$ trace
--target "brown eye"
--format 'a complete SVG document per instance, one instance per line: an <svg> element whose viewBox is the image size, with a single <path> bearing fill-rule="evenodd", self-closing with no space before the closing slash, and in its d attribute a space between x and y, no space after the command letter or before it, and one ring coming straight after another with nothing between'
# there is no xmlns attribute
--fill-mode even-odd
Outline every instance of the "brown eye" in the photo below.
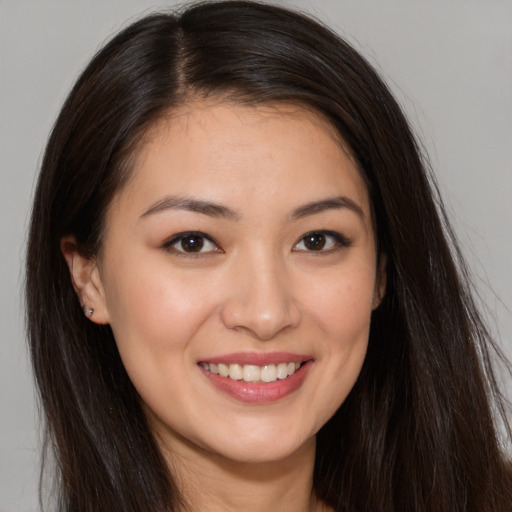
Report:
<svg viewBox="0 0 512 512"><path fill-rule="evenodd" d="M184 252L200 252L204 245L204 239L202 236L194 235L187 235L189 236L184 236L181 240L180 244L181 248Z"/></svg>
<svg viewBox="0 0 512 512"><path fill-rule="evenodd" d="M293 248L293 251L300 252L322 252L327 253L338 249L347 248L351 245L351 241L340 233L329 231L319 231L317 232L310 232L301 237L300 239Z"/></svg>
<svg viewBox="0 0 512 512"><path fill-rule="evenodd" d="M311 233L302 238L305 247L309 250L313 251L317 251L321 250L325 247L326 241L326 237L321 233Z"/></svg>
<svg viewBox="0 0 512 512"><path fill-rule="evenodd" d="M175 253L188 254L192 255L197 254L219 252L223 252L218 246L208 235L198 232L185 232L175 236L163 245L164 249Z"/></svg>

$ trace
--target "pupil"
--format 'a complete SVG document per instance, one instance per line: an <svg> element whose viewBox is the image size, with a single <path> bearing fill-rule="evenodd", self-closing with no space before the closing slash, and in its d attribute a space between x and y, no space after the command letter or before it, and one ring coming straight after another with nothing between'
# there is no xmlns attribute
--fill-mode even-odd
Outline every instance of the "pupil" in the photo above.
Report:
<svg viewBox="0 0 512 512"><path fill-rule="evenodd" d="M182 239L181 245L184 251L189 252L199 252L203 246L204 242L202 237L198 236L187 236Z"/></svg>
<svg viewBox="0 0 512 512"><path fill-rule="evenodd" d="M325 236L321 234L318 233L316 234L307 235L304 240L305 245L308 249L313 250L321 250L325 245Z"/></svg>

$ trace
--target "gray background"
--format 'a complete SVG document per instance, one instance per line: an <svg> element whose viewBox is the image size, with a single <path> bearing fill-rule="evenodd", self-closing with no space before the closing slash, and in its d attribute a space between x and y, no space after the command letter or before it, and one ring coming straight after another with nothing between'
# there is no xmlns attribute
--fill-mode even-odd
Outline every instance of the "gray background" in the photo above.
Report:
<svg viewBox="0 0 512 512"><path fill-rule="evenodd" d="M489 307L492 330L500 331L502 347L512 354L512 274L509 270L512 248L512 2L505 0L295 0L286 4L306 9L328 23L343 34L378 67L406 110L429 153L451 216L472 269L483 301ZM77 75L101 43L130 20L151 8L172 6L174 2L162 3L128 0L91 0L84 2L65 0L0 0L0 363L0 512L37 510L36 488L38 452L37 415L24 341L22 300L20 290L23 280L22 264L28 215L35 176L48 133L64 98Z"/></svg>

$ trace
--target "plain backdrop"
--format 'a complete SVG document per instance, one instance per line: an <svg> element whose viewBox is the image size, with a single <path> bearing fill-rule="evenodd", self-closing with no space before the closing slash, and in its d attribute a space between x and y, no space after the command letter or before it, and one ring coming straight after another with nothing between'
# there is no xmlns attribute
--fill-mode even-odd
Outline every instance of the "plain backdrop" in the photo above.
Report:
<svg viewBox="0 0 512 512"><path fill-rule="evenodd" d="M512 4L509 0L307 0L291 0L282 4L301 8L325 21L351 41L379 70L399 99L428 151L444 197L483 302L487 305L492 329L500 334L502 347L512 354L512 275L510 268L512 245ZM37 510L38 446L37 413L24 338L22 295L24 250L28 216L35 178L47 136L61 104L78 74L101 44L128 22L153 9L168 9L175 4L137 0L89 0L85 2L66 0L0 0L0 400L0 512L25 512Z"/></svg>

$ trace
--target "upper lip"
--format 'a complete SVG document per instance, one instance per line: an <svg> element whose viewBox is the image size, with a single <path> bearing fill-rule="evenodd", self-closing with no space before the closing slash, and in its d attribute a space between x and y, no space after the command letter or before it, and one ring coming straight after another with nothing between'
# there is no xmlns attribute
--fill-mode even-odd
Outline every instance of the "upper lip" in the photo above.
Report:
<svg viewBox="0 0 512 512"><path fill-rule="evenodd" d="M261 353L255 352L241 352L239 353L232 353L209 357L202 359L199 362L213 363L250 365L263 366L273 364L296 362L301 363L312 359L312 357L308 355L298 354L294 353L278 352Z"/></svg>

